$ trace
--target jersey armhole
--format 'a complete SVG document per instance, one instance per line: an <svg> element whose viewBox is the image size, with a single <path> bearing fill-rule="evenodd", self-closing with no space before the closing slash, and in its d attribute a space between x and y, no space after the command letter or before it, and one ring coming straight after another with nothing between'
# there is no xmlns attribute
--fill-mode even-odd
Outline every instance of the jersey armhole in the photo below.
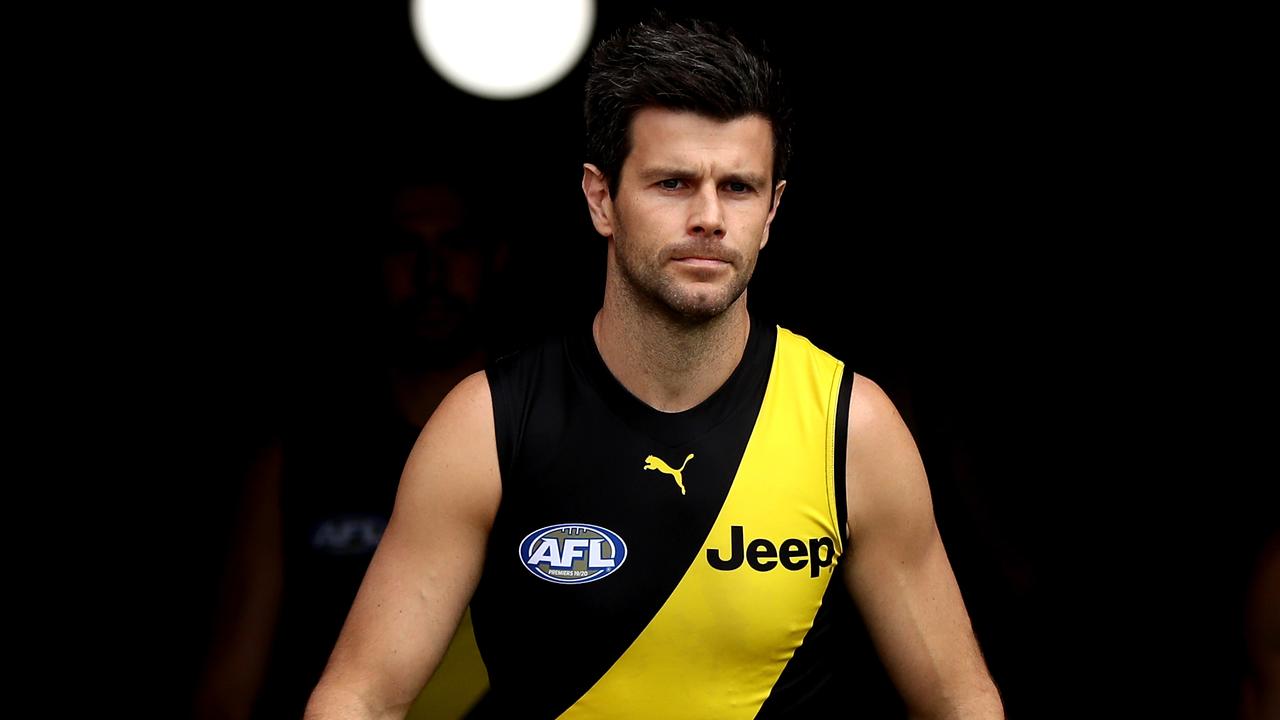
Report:
<svg viewBox="0 0 1280 720"><path fill-rule="evenodd" d="M490 391L495 432L496 448L501 483L505 486L505 480L509 477L510 467L515 450L515 439L511 419L513 415L509 393L508 361L505 357L488 363L485 370Z"/></svg>
<svg viewBox="0 0 1280 720"><path fill-rule="evenodd" d="M828 464L831 474L829 485L833 495L838 551L843 555L847 541L846 529L848 516L847 499L847 446L850 396L854 373L846 364L840 363L835 374L838 382L833 378L832 384L835 395L830 401L828 407L833 409L830 414L828 445L831 460Z"/></svg>

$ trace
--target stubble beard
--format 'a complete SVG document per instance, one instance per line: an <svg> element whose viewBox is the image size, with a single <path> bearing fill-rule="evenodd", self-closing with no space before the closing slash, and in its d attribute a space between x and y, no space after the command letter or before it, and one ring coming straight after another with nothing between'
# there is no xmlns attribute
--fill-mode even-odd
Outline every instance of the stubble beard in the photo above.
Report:
<svg viewBox="0 0 1280 720"><path fill-rule="evenodd" d="M682 324L701 324L720 316L740 298L746 289L754 269L756 258L736 254L730 257L729 278L717 284L699 283L696 287L681 281L674 269L669 267L671 249L664 249L658 256L640 257L628 241L620 224L615 231L614 242L616 263L627 294L642 307L660 312L674 322Z"/></svg>

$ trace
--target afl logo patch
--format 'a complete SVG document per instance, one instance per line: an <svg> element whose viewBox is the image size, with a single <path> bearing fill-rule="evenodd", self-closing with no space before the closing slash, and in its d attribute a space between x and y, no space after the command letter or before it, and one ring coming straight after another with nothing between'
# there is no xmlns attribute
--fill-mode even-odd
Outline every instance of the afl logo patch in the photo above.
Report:
<svg viewBox="0 0 1280 720"><path fill-rule="evenodd" d="M599 580L617 570L625 561L627 552L625 543L618 535L603 527L587 524L561 524L542 528L531 533L524 538L519 547L520 559L525 568L541 579L561 584L580 584Z"/></svg>

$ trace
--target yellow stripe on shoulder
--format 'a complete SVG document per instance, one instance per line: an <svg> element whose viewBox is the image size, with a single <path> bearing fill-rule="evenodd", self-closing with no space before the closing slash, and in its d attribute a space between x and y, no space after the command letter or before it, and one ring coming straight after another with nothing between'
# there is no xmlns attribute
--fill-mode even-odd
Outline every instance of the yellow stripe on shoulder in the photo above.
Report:
<svg viewBox="0 0 1280 720"><path fill-rule="evenodd" d="M842 491L845 482L835 477L835 452L837 425L836 418L839 399L838 394L846 367L844 363L815 345L807 338L779 326L779 354L787 355L786 369L793 376L792 383L803 386L807 392L814 393L820 392L824 394L823 413L825 420L825 486L827 494L827 505L832 524L836 529L834 537L839 551L843 553L843 529L839 527L836 493Z"/></svg>

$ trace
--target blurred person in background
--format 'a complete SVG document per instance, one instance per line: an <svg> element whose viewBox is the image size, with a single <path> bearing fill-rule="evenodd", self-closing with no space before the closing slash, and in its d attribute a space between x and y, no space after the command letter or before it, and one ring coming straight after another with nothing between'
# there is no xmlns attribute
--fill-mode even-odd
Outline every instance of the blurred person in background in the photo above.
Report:
<svg viewBox="0 0 1280 720"><path fill-rule="evenodd" d="M480 329L486 285L506 260L502 245L483 242L469 234L462 197L446 184L407 185L395 194L378 256L382 303L371 369L361 377L327 377L322 387L302 387L283 414L288 419L260 449L247 472L229 554L213 642L195 703L195 716L204 720L301 717L310 691L316 684L390 515L404 459L427 420L451 388L486 362ZM435 717L462 717L488 686L468 618L464 617L436 681L423 692L416 712Z"/></svg>

